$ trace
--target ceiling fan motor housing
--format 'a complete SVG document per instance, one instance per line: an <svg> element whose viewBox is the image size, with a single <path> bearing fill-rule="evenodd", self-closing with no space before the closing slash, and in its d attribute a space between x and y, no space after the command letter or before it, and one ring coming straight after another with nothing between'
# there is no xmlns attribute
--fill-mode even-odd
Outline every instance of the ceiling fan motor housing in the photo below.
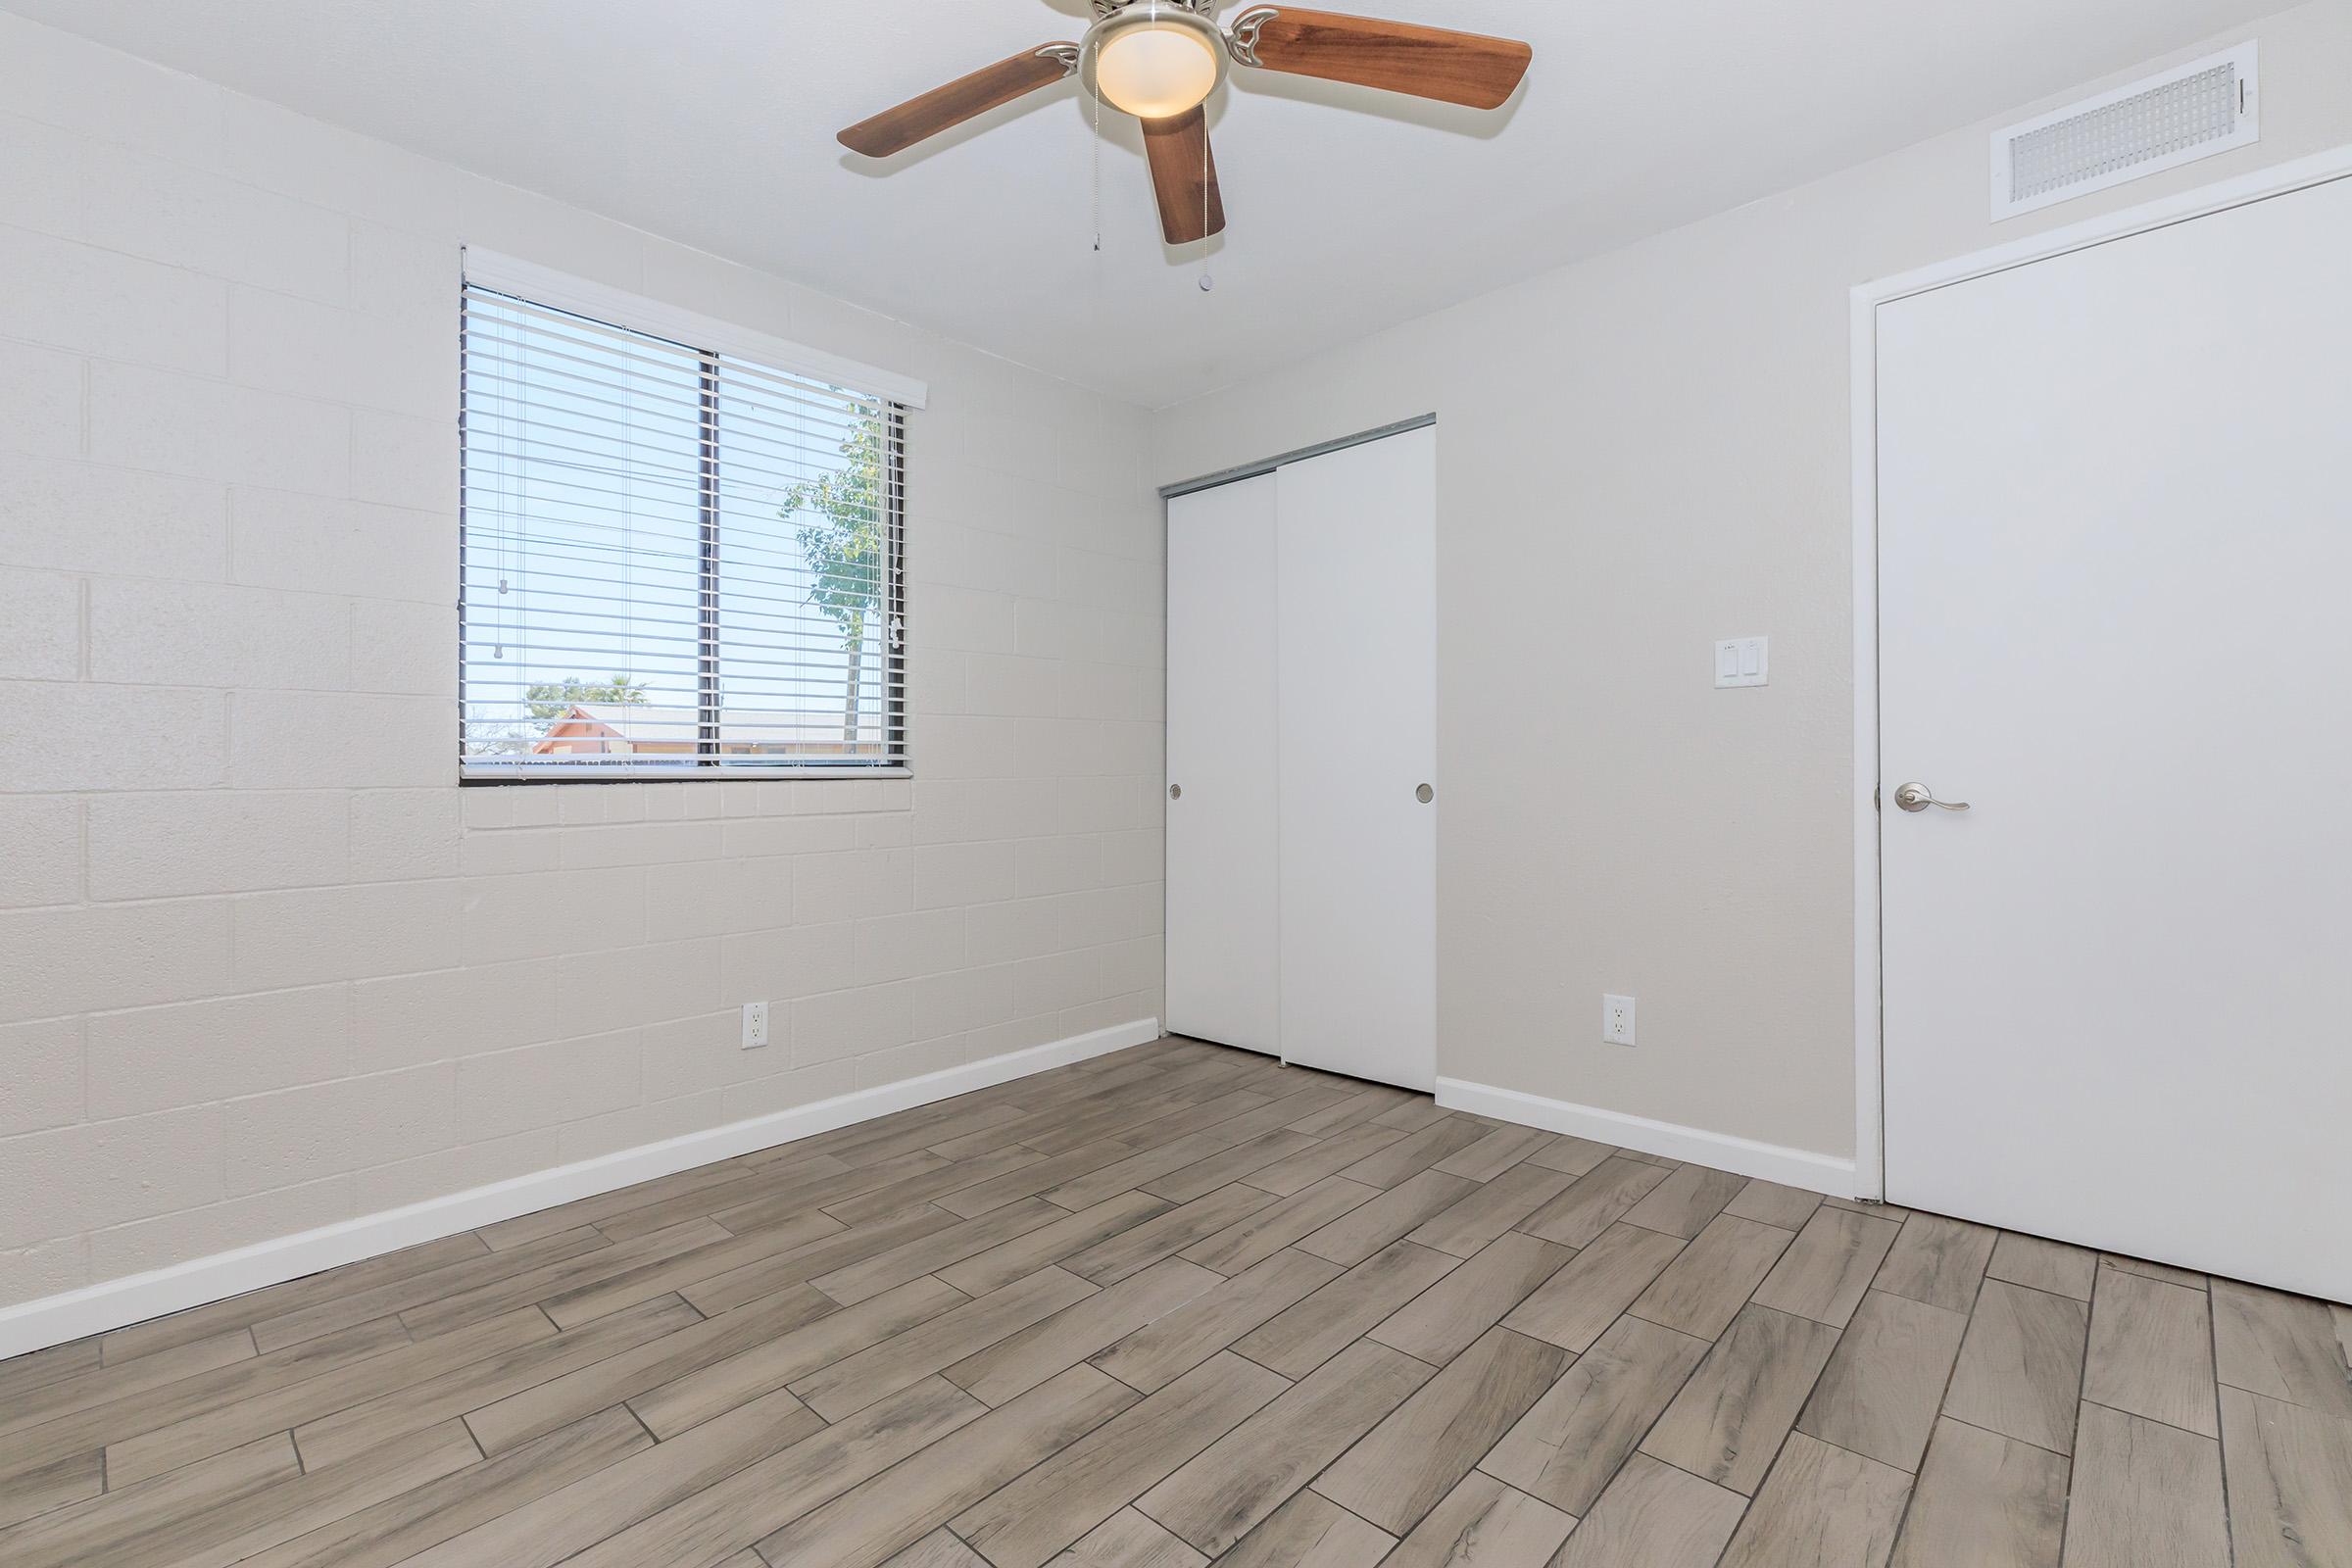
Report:
<svg viewBox="0 0 2352 1568"><path fill-rule="evenodd" d="M1100 17L1109 17L1139 2L1139 0L1093 0L1094 9ZM1169 4L1206 15L1212 12L1219 0L1168 0Z"/></svg>

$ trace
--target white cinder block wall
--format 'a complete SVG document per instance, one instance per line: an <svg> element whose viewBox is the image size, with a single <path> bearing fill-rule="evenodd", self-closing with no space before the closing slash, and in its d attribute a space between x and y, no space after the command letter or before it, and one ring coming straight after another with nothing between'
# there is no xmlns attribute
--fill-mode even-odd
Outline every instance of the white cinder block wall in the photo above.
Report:
<svg viewBox="0 0 2352 1568"><path fill-rule="evenodd" d="M1143 483L1141 413L771 278L19 21L0 16L0 1303L19 1302L1160 1012L1161 538L1159 506ZM933 397L908 433L912 780L458 789L455 783L459 246L471 242L929 380ZM773 1047L738 1050L738 1004L775 1002Z"/></svg>

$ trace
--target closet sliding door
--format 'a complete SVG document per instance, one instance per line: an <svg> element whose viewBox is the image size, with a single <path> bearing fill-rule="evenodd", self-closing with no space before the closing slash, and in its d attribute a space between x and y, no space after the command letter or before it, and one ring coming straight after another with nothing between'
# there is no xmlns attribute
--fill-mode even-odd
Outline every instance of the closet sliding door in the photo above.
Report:
<svg viewBox="0 0 2352 1568"><path fill-rule="evenodd" d="M1268 1053L1278 1051L1276 566L1276 477L1270 474L1169 500L1167 514L1166 1024L1175 1033Z"/></svg>
<svg viewBox="0 0 2352 1568"><path fill-rule="evenodd" d="M1436 612L1435 599L1436 430L1425 427L1287 465L1276 471L1280 873L1280 1021L1282 1053L1287 1060L1427 1092L1435 1085Z"/></svg>

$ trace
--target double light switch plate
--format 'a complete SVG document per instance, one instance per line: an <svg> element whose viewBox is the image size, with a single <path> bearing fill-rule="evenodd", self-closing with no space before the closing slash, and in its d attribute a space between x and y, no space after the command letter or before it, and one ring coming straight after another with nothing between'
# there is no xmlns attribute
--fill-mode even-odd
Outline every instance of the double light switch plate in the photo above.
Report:
<svg viewBox="0 0 2352 1568"><path fill-rule="evenodd" d="M1715 645L1715 687L1720 688L1764 686L1768 684L1769 662L1769 637L1754 636L1718 641Z"/></svg>

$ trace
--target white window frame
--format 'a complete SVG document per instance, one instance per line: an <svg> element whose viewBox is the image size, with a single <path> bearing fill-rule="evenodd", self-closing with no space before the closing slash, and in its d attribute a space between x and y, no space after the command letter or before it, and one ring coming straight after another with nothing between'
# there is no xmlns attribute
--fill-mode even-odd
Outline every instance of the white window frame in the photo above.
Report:
<svg viewBox="0 0 2352 1568"><path fill-rule="evenodd" d="M464 248L461 289L478 287L708 352L747 360L766 368L875 395L911 412L927 407L927 382L516 258L475 247ZM904 738L910 722L902 673L898 718L903 756L897 762L857 765L794 764L744 764L707 768L657 768L634 762L565 764L559 768L525 762L477 760L465 756L463 589L460 585L460 784L481 786L908 778L912 771ZM904 516L894 519L894 552L903 562Z"/></svg>

